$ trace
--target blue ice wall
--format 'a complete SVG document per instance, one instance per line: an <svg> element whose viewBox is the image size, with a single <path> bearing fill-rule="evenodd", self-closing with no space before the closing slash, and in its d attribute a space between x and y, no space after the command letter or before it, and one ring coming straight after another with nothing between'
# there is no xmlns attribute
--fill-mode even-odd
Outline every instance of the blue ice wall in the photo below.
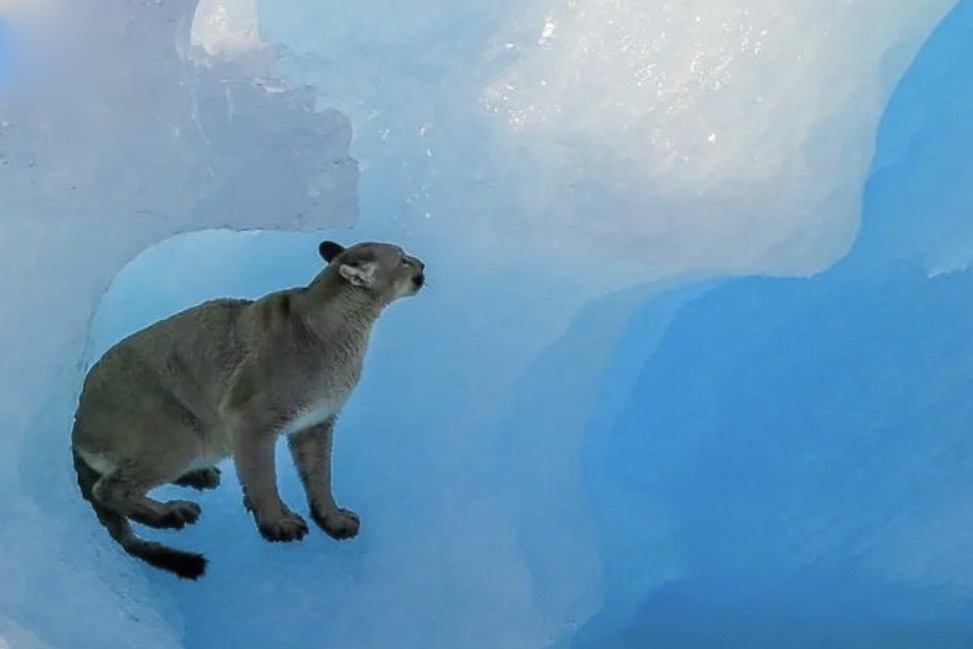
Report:
<svg viewBox="0 0 973 649"><path fill-rule="evenodd" d="M973 228L973 125L973 69L964 63L973 55L973 1L961 3L936 31L898 87L882 121L874 163L865 191L863 226L851 254L828 271L806 279L747 278L725 282L694 298L676 293L666 299L689 301L674 316L655 350L632 348L659 307L652 302L634 319L602 386L603 399L588 430L587 471L601 526L603 554L618 597L578 637L575 648L650 648L973 647L973 282L969 266ZM645 359L629 397L618 413L617 391L627 389L634 356ZM647 591L638 597L633 578Z"/></svg>

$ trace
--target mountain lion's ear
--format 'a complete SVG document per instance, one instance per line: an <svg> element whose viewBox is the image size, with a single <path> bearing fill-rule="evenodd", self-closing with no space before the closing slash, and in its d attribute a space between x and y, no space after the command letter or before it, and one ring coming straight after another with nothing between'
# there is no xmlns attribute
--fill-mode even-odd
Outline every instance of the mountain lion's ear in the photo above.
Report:
<svg viewBox="0 0 973 649"><path fill-rule="evenodd" d="M345 248L339 244L333 241L322 241L319 245L319 254L328 264L336 257L343 252L344 252Z"/></svg>
<svg viewBox="0 0 973 649"><path fill-rule="evenodd" d="M374 284L377 267L377 263L369 261L370 262L348 264L344 263L339 266L339 275L352 285L364 288L369 288Z"/></svg>

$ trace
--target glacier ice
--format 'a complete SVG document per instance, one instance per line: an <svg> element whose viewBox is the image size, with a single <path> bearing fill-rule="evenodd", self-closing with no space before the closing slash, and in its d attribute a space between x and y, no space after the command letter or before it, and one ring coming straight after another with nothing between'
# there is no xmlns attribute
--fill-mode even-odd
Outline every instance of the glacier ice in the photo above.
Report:
<svg viewBox="0 0 973 649"><path fill-rule="evenodd" d="M446 3L204 0L77 2L16 0L2 6L24 38L30 73L0 92L0 263L13 282L4 282L0 416L0 515L0 635L13 647L203 647L220 646L451 647L717 646L728 637L755 647L810 624L855 634L898 630L899 642L962 639L964 602L963 404L962 301L969 244L965 119L970 84L955 61L969 54L970 0L961 2L922 52L886 110L900 76L953 2L653 1ZM363 385L349 405L337 442L336 489L364 518L363 536L352 544L334 544L319 535L287 548L258 541L228 474L225 488L202 498L204 517L181 537L213 558L210 578L190 587L149 571L119 555L77 500L65 450L71 410L84 365L125 332L212 294L252 295L304 281L315 269L314 234L239 231L350 228L331 237L401 239L430 262L430 290L409 309L395 309L378 329ZM728 274L813 275L810 279L724 279ZM282 472L284 499L300 503L294 474Z"/></svg>
<svg viewBox="0 0 973 649"><path fill-rule="evenodd" d="M459 238L475 234L478 254L539 255L559 266L578 255L598 255L609 291L632 279L698 272L808 272L824 267L845 251L857 226L861 185L867 171L876 121L892 87L928 31L954 2L780 2L776 0L603 2L512 2L454 8L450 2L423 1L422 12L389 0L352 7L286 0L262 7L262 26L271 38L286 45L283 59L295 76L315 84L327 101L353 117L363 163L392 151L418 216L429 215L433 228Z"/></svg>
<svg viewBox="0 0 973 649"><path fill-rule="evenodd" d="M969 54L973 3L961 2L918 56L886 109L864 198L862 230L847 258L809 279L740 279L671 293L633 316L601 389L606 396L618 391L618 380L631 389L625 401L605 397L590 418L586 472L600 521L605 569L616 597L578 638L575 647L607 649L642 646L711 647L730 641L737 647L966 647L973 639L969 580L971 412L970 281L970 150L973 132L963 118L973 101L970 69L955 64ZM635 351L665 302L684 304L651 356Z"/></svg>

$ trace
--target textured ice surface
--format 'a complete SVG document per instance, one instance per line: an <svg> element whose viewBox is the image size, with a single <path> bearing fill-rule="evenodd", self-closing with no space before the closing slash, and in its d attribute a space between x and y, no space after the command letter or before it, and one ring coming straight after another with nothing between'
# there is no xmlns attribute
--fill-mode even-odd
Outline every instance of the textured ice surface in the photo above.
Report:
<svg viewBox="0 0 973 649"><path fill-rule="evenodd" d="M973 3L964 2L952 13L919 56L886 110L865 195L862 232L847 259L812 279L748 279L725 282L680 309L653 355L631 359L659 307L656 301L634 318L602 387L605 397L590 419L586 468L601 523L602 551L615 600L583 634L578 648L679 647L895 647L967 647L973 642L970 521L973 498L970 392L973 388L970 224L973 130L964 118L973 102L971 69L955 63L970 55ZM638 379L624 404L610 396L632 385L633 369ZM689 296L675 292L666 301L685 301Z"/></svg>
<svg viewBox="0 0 973 649"><path fill-rule="evenodd" d="M558 263L595 255L613 287L635 275L737 270L808 271L822 267L844 252L857 227L861 186L869 164L876 122L890 89L932 25L953 1L903 2L820 0L645 1L453 3L431 0L406 5L388 0L347 7L338 3L285 0L262 7L263 29L292 52L292 69L322 89L325 97L354 118L361 155L394 155L418 216L428 214L434 228L455 237L475 236L482 254L543 255Z"/></svg>
<svg viewBox="0 0 973 649"><path fill-rule="evenodd" d="M0 634L16 647L285 647L400 648L633 646L669 637L672 646L715 646L688 633L709 627L716 638L788 646L731 625L757 614L754 633L794 632L789 616L810 606L812 628L832 630L838 613L851 611L866 631L882 630L878 613L920 632L963 609L963 573L963 368L962 271L929 280L928 273L966 268L969 236L962 156L970 81L954 62L969 54L966 4L901 89L885 123L860 239L852 257L813 280L746 280L717 288L684 280L733 272L804 273L833 263L852 241L878 120L898 77L951 2L664 2L345 3L280 0L259 5L259 32L252 3L128 2L19 1L36 75L1 97L0 269L18 281L0 283L2 319L0 498ZM201 584L183 585L122 557L77 501L65 451L70 413L83 364L127 331L206 296L255 294L305 280L316 268L315 235L209 233L172 239L143 255L120 276L85 341L96 299L126 260L173 233L212 227L306 229L355 223L357 186L363 216L349 238L397 238L430 262L430 290L393 308L379 327L362 388L349 405L336 447L338 496L364 516L363 536L339 545L318 534L293 547L264 544L243 512L231 472L222 491L204 496L201 524L171 539L212 556L212 572ZM294 472L281 470L284 499L301 503ZM922 347L909 346L917 331L936 331Z"/></svg>

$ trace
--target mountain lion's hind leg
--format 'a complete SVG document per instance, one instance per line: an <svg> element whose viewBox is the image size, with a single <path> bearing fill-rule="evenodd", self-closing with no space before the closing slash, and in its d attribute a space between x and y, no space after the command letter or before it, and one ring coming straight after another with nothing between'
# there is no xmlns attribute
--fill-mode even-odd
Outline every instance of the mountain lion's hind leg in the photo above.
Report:
<svg viewBox="0 0 973 649"><path fill-rule="evenodd" d="M193 502L178 500L163 503L146 496L148 490L169 480L155 480L152 470L135 462L125 464L106 474L95 483L92 489L92 495L103 507L116 513L151 527L181 529L187 524L195 523L201 512L199 505Z"/></svg>

